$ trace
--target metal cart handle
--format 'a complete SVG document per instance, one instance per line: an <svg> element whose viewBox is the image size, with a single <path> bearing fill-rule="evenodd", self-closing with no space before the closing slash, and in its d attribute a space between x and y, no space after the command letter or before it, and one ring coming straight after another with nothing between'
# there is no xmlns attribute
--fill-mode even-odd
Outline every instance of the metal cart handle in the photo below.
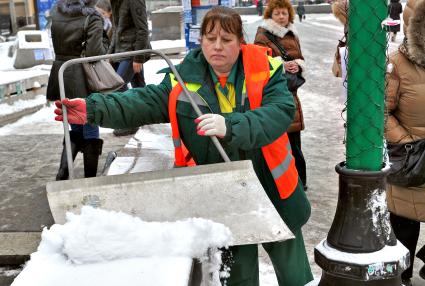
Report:
<svg viewBox="0 0 425 286"><path fill-rule="evenodd" d="M61 100L65 99L65 94L63 74L66 68L72 65L88 62L92 62L107 59L125 58L145 54L154 54L159 56L164 59L167 63L178 82L181 86L186 96L189 100L197 115L201 117L202 113L189 92L180 75L171 61L166 55L159 51L147 49L148 50L142 50L112 54L72 59L67 61L60 67L58 75L60 96ZM69 130L69 125L67 115L67 111L65 105L62 105L63 115L63 121L65 144L69 174L70 179L74 179L74 173ZM230 160L216 136L211 136L211 139L225 162L230 162Z"/></svg>

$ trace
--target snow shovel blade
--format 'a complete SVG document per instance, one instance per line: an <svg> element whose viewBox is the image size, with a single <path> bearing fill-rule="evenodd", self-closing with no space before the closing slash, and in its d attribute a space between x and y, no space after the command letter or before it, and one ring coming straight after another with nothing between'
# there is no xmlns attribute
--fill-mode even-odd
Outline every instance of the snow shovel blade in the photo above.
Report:
<svg viewBox="0 0 425 286"><path fill-rule="evenodd" d="M139 217L145 221L174 221L194 217L200 217L224 224L231 230L234 240L234 245L253 244L291 239L295 237L282 220L264 191L253 169L252 162L247 160L157 171L63 181L51 182L47 184L47 196L52 214L56 223L65 223L65 212L79 213L82 205L90 205L104 209L124 212Z"/></svg>

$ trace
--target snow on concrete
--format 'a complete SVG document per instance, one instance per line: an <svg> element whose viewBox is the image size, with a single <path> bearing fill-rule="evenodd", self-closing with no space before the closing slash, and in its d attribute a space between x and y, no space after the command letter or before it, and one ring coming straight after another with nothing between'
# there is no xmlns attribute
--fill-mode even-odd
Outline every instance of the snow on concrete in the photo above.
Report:
<svg viewBox="0 0 425 286"><path fill-rule="evenodd" d="M4 84L11 83L27 79L33 77L44 75L49 75L51 66L49 65L40 65L30 69L20 70L6 70L0 71L0 85ZM33 86L36 87L38 86Z"/></svg>
<svg viewBox="0 0 425 286"><path fill-rule="evenodd" d="M80 215L67 213L67 222L63 225L55 224L49 229L45 228L42 233L42 239L37 251L31 255L31 259L18 277L14 280L13 286L36 286L77 285L81 286L96 285L143 285L171 285L175 286L187 285L187 278L191 269L192 258L207 260L208 249L216 249L220 247L227 247L232 241L230 230L223 225L199 218L191 218L183 221L171 222L145 222L138 218L119 212L84 207ZM218 272L221 261L219 252L213 253L212 261L216 264L211 266L214 271Z"/></svg>
<svg viewBox="0 0 425 286"><path fill-rule="evenodd" d="M330 260L350 263L358 265L364 265L375 264L377 260L377 257L379 257L379 261L382 262L400 261L401 265L405 265L403 261L409 251L399 242L394 246L387 245L382 249L378 251L369 253L350 253L341 251L330 246L325 239L315 247L316 249Z"/></svg>
<svg viewBox="0 0 425 286"><path fill-rule="evenodd" d="M14 113L29 108L42 105L46 103L46 99L44 95L37 95L34 99L26 100L18 100L12 104L8 104L6 103L0 104L0 116L2 116Z"/></svg>
<svg viewBox="0 0 425 286"><path fill-rule="evenodd" d="M243 24L249 24L254 23L263 19L263 17L262 16L254 15L241 15L241 17Z"/></svg>
<svg viewBox="0 0 425 286"><path fill-rule="evenodd" d="M0 136L4 136L12 134L23 134L27 135L32 134L42 134L46 133L51 134L63 134L63 128L61 123L54 121L54 105L46 107L35 113L20 119L18 121L0 128ZM159 84L164 77L164 74L157 74L158 71L168 66L164 60L160 59L153 59L144 64L144 70L147 84ZM31 75L31 76L48 73L46 65L41 65L29 70L0 72L0 83L7 78L7 82L14 79L23 79ZM22 102L11 105L3 104L0 105L0 115L3 115L15 112L24 107L26 108L35 105L43 100L44 96L40 97L38 96L35 101ZM27 129L21 128L32 124L37 123L39 128L35 129L33 128ZM100 133L111 133L113 129L105 128L101 128ZM173 64L177 64L180 63L181 59L172 59Z"/></svg>
<svg viewBox="0 0 425 286"><path fill-rule="evenodd" d="M156 50L172 48L180 47L184 47L184 49L186 45L184 39L180 39L182 40L164 40L152 41L151 43L152 49Z"/></svg>
<svg viewBox="0 0 425 286"><path fill-rule="evenodd" d="M151 132L149 129L141 129L136 133L134 137L130 139L128 143L125 146L125 148L138 148L138 144L143 141L143 149L153 149L168 150L173 151L174 147L172 143L171 134L171 125L168 123L164 124L160 124L170 132L161 134Z"/></svg>

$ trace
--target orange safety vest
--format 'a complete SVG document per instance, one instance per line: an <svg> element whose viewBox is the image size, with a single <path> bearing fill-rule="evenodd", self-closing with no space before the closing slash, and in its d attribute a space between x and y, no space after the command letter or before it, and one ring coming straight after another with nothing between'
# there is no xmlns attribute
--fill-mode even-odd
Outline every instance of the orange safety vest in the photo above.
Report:
<svg viewBox="0 0 425 286"><path fill-rule="evenodd" d="M265 159L273 177L281 199L287 199L295 190L298 183L298 173L295 164L295 160L292 154L289 139L286 132L276 140L267 146L261 147L263 155ZM249 99L251 111L261 106L263 89L268 82L270 75L270 68L267 55L269 48L248 44L242 46L243 61L248 98ZM196 165L182 141L180 137L178 126L176 109L178 96L182 93L183 90L179 83L173 87L169 97L169 115L172 131L172 137L175 150L175 167L181 167L192 166Z"/></svg>

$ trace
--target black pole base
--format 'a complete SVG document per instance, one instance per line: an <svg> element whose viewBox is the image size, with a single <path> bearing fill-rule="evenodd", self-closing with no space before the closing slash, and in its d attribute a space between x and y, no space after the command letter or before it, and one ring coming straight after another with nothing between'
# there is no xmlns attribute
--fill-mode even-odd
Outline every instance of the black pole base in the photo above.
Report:
<svg viewBox="0 0 425 286"><path fill-rule="evenodd" d="M377 286L400 286L402 281L400 277L396 277L388 279L383 280L379 280L363 281L347 279L346 277L335 276L331 274L327 273L323 271L321 279L318 285L321 286Z"/></svg>
<svg viewBox="0 0 425 286"><path fill-rule="evenodd" d="M336 212L328 237L315 247L314 254L316 263L324 271L318 286L358 286L362 285L379 286L401 286L401 274L410 264L409 252L401 243L397 241L391 227L386 201L386 181L387 169L376 171L351 170L346 168L345 163L340 163L335 168L339 176L339 194Z"/></svg>
<svg viewBox="0 0 425 286"><path fill-rule="evenodd" d="M351 170L346 168L345 163L341 163L335 166L336 171L339 175L339 194L335 216L327 238L328 243L333 247L342 251L353 253L368 253L377 251L381 249L386 245L396 245L396 240L391 228L385 195L387 170L375 171L369 171Z"/></svg>

